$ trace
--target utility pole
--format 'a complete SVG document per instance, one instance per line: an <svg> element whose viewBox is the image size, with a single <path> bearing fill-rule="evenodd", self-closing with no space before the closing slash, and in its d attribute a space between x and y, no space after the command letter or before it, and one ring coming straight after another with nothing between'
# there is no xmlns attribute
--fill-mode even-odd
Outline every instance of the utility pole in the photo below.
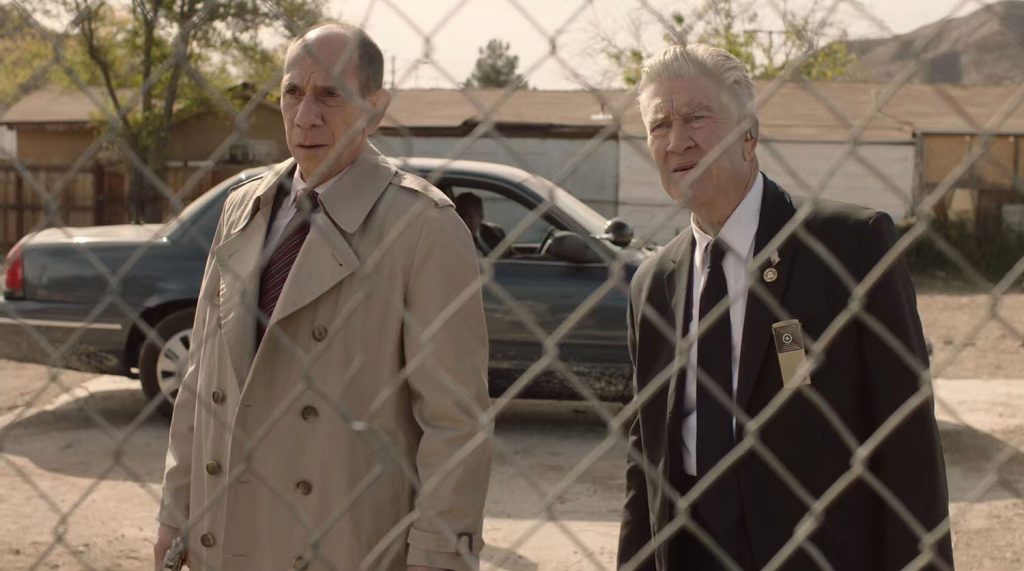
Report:
<svg viewBox="0 0 1024 571"><path fill-rule="evenodd" d="M392 54L391 59L391 74L390 89L393 90L395 89L395 76L396 62L396 58L394 54Z"/></svg>

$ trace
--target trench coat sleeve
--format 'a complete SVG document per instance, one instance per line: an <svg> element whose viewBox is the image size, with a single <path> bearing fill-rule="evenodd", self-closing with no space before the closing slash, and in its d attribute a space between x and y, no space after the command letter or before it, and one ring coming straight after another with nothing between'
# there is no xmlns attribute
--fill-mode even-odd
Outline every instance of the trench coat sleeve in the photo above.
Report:
<svg viewBox="0 0 1024 571"><path fill-rule="evenodd" d="M902 259L898 259L871 290L867 298L866 311L894 336L914 358L916 364L909 363L866 323L863 361L866 371L865 385L868 390L872 425L878 427L918 392L921 387L919 372L930 365L916 303L916 298L909 273ZM878 480L902 502L916 520L930 533L948 517L948 492L943 455L934 413L934 400L929 397L913 408L909 415L885 439L870 459L869 467ZM918 555L918 538L890 506L886 504L883 535L886 569L901 569ZM895 242L896 232L891 218L886 213L877 213L869 222L863 245L867 253L868 266L863 269L862 277L876 264ZM952 568L952 553L950 537L947 532L936 540L935 553Z"/></svg>
<svg viewBox="0 0 1024 571"><path fill-rule="evenodd" d="M642 467L635 458L643 458L643 446L641 436L639 409L629 429L627 444L629 452L626 461L626 496L621 521L616 568L622 568L651 540L651 534L646 478ZM634 302L631 295L627 308L627 343L634 370L634 400L642 387L638 386L636 376L636 325L634 315ZM643 571L654 571L654 558L652 557L637 569Z"/></svg>
<svg viewBox="0 0 1024 571"><path fill-rule="evenodd" d="M442 205L428 207L418 219L421 225L406 291L403 339L408 379L413 401L413 414L422 431L416 456L416 466L422 487L415 501L416 517L409 531L407 563L461 571L477 570L482 542L483 511L489 479L492 446L490 422L482 426L480 418L490 405L487 388L488 342L475 248L467 228L447 201Z"/></svg>
<svg viewBox="0 0 1024 571"><path fill-rule="evenodd" d="M193 443L197 401L197 387L205 333L211 310L211 301L216 302L221 274L214 264L214 252L222 239L223 214L215 234L205 268L203 281L201 285L193 328L191 347L189 352L187 369L175 401L168 441L161 501L157 521L176 528L184 528L188 520ZM218 311L214 305L213 312Z"/></svg>

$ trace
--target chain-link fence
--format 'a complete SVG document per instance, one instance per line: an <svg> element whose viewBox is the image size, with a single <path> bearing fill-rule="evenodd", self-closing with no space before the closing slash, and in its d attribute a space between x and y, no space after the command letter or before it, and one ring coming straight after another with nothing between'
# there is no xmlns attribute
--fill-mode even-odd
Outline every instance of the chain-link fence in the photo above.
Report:
<svg viewBox="0 0 1024 571"><path fill-rule="evenodd" d="M501 6L548 38L550 50L518 71L526 83L541 66L557 65L580 83L578 91L468 88L430 48L472 0L454 3L432 29L410 16L404 3L384 0L370 7L397 15L424 44L423 59L451 89L403 89L417 68L390 69L390 106L342 76L348 62L367 65L357 44L327 55L302 43L291 54L336 75L340 90L315 93L318 106L351 116L333 140L285 140L280 115L308 95L270 59L268 80L223 88L222 79L255 70L241 66L224 75L221 60L242 53L261 63L260 28L297 36L318 18L315 3L7 3L5 31L27 59L0 110L16 136L0 163L0 238L8 250L0 317L6 358L43 364L51 371L5 418L0 433L5 482L32 499L7 494L18 528L41 531L6 543L5 568L147 568L149 553L91 549L75 533L112 524L89 517L131 497L189 533L192 568L396 569L410 563L507 569L613 569L626 484L634 536L622 569L683 568L690 553L703 553L723 568L951 568L942 549L951 531L958 568L1007 570L1024 564L1020 412L978 422L978 395L932 379L996 376L1011 380L965 385L999 394L993 402L1018 402L1024 346L1020 285L1024 274L1023 91L1013 75L1005 85L950 85L930 80L963 79L975 60L952 57L948 39L1015 23L1016 4L961 3L947 18L888 44L851 43L840 51L822 39L855 16L883 36L893 32L862 3L837 0L800 13L787 3L710 2L673 9L640 1L629 9L656 24L668 40L731 40L757 75L757 122L733 123L682 180L687 189L727 160L753 126L765 176L760 220L743 275L690 330L690 255L690 214L664 195L635 89L596 89L558 45L598 4L582 1L559 22L516 0ZM374 121L383 112L373 143L401 169L429 180L442 194L358 160L346 175L363 185L298 208L297 222L272 229L294 176L288 146L337 161ZM694 392L699 406L724 408L736 442L692 483L683 458ZM29 432L60 433L60 407L72 407L89 428L89 469L25 460ZM706 372L695 348L740 307L745 323L733 360L733 395ZM78 378L64 369L138 377L148 404L91 407ZM559 422L551 453L536 449L538 435L502 426L503 419L551 418L551 409L521 407L528 398L571 400L590 420ZM301 280L285 271L276 309L262 301L276 258L262 237L305 228L290 262L308 270ZM946 481L929 482L929 434L936 437L933 408L940 418L953 503L948 518L920 495L946 496ZM755 7L779 21L779 32L722 27ZM748 546L731 546L711 510L735 508ZM509 503L486 511L482 535L471 513L481 508L491 449L497 469L489 492ZM161 491L167 417L175 400L189 418L173 423L167 487ZM927 302L923 337L907 272L908 261ZM472 382L482 376L483 319L490 352L487 401ZM43 480L41 471L84 476L64 488ZM475 257L454 214L442 207L451 199L471 231ZM755 51L761 37L770 44L783 36L791 52ZM870 207L873 212L844 209L828 199ZM140 461L138 442L160 452ZM765 218L778 199L786 215ZM1023 49L1015 32L1002 49ZM770 179L797 198L783 200ZM963 313L964 299L985 308Z"/></svg>

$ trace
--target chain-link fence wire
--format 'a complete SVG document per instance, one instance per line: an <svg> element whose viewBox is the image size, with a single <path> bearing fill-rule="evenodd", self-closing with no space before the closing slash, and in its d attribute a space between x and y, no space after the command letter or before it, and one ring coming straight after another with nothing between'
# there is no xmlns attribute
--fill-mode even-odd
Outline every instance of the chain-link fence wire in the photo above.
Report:
<svg viewBox="0 0 1024 571"><path fill-rule="evenodd" d="M913 49L905 69L878 93L875 105L860 117L849 117L812 83L798 79L797 70L814 53L808 49L758 94L756 106L760 109L788 83L795 83L847 130L846 144L818 180L806 181L798 168L769 143L761 147L808 195L793 217L749 265L749 292L734 292L703 319L698 333L675 342L677 359L620 410L594 407L608 428L607 437L551 488L546 488L509 449L490 435L496 418L546 371L556 371L579 397L595 404L599 400L588 380L560 352L561 345L604 299L625 293L632 270L629 257L601 245L599 235L583 237L603 257L609 276L551 330L535 311L496 279L495 271L534 224L559 214L561 194L548 192L481 261L480 279L451 294L449 305L424 324L407 315L405 327L420 332L419 351L376 396L368 410L357 410L331 392L357 381L372 353L359 354L326 390L316 372L327 344L308 350L274 326L266 334L301 365L302 376L253 434L233 434L243 450L203 506L192 505L188 517L200 521L223 501L230 487L241 482L259 485L288 519L310 536L304 558L331 569L337 566L319 550L322 540L373 483L389 473L398 473L422 494L443 484L451 472L486 443L529 484L543 506L536 518L492 565L500 566L546 524L551 523L598 568L607 568L559 516L556 502L602 455L626 443L626 432L640 408L660 394L685 368L691 344L739 299L759 299L779 321L793 317L757 279L759 270L784 243L794 239L818 255L849 291L847 307L818 338L808 340L808 358L798 375L811 376L843 329L859 323L888 346L918 375L919 387L867 440L859 440L827 401L814 391L782 392L752 418L700 370L696 379L723 405L730 408L744 438L690 491L664 490L680 514L624 568L636 570L664 538L685 527L729 569L738 565L689 514L694 501L742 458L756 454L806 507L807 515L766 567L779 568L801 551L823 568L833 567L810 539L827 508L856 482L867 484L920 540L921 552L909 567L945 566L934 546L951 529L949 520L927 529L868 467L872 454L922 404L934 399L939 408L963 424L969 424L953 405L933 393L931 385L987 325L994 323L1023 340L1024 333L999 312L1000 299L1024 274L1024 256L994 284L933 227L933 211L978 162L1024 99L1024 88L1018 89L988 122L980 125L941 84L930 86L976 134L976 143L944 180L919 201L906 196L895 181L860 152L864 130L921 68L927 48L942 37L948 18ZM212 168L246 132L255 108L279 88L280 76L259 87L239 110L190 63L181 44L191 31L208 25L213 3L200 4L174 37L175 54L146 78L142 90L151 89L175 67L208 93L219 111L230 116L237 128L179 190L170 188L125 141L124 120L139 107L138 92L114 114L65 60L65 43L101 3L83 3L63 33L49 36L54 56L19 87L1 111L44 84L48 73L58 69L102 112L106 128L54 186L39 183L30 167L14 156L8 161L47 210L33 230L54 227L68 234L58 206L75 175L91 165L102 148L113 144L130 165L134 176L142 176L178 212ZM910 249L923 241L933 245L970 280L990 290L990 312L968 327L959 345L942 361L927 366L887 327L864 309L868 293ZM323 521L314 522L252 462L256 451L289 412L310 397L331 407L327 410L375 451L375 465ZM541 353L489 407L480 407L431 352L435 334L481 291L493 297L542 348ZM840 169L850 161L860 164L914 213L913 224L860 281L841 260L803 226ZM437 376L444 397L476 422L476 432L427 477L392 438L374 428L375 416L419 370ZM822 495L811 494L760 438L761 429L797 393L811 401L851 451L851 466ZM517 13L551 41L551 52L524 66L524 78L551 61L579 79L613 118L550 179L554 185L564 184L604 140L616 137L637 103L631 96L616 100L588 85L556 48L559 37L584 15L591 2L581 2L570 16L549 30L523 5L510 0ZM63 547L85 568L94 567L65 541L66 523L114 469L124 469L157 503L161 499L143 485L141 473L120 455L126 444L162 402L154 398L128 428L116 428L95 411L84 409L118 450L75 504L64 510L22 468L5 457L5 464L38 494L60 520L49 547L40 554L37 565ZM112 269L83 243L69 239L71 249L110 284L83 321L93 325L111 308L123 314L148 342L163 343L156 327L122 297L121 283L157 243L156 238L136 249L120 267ZM359 252L357 288L325 324L329 331L340 330L369 298L389 286L378 271L423 210L413 209L369 252ZM447 159L457 161L477 140L492 139L523 171L534 172L529 159L516 151L499 129L495 115L517 93L512 86L486 104L471 89L459 92L480 117L479 124L454 147ZM55 366L61 366L87 329L81 327L59 343L52 342L15 303L6 303L4 316L21 323L19 331L45 349ZM413 511L395 525L361 563L366 569L381 565L421 513ZM395 12L428 45L471 0L456 3L434 28L425 30L394 1L377 3ZM231 417L186 386L176 396L201 410L222 431L232 431ZM686 183L694 181L752 125L748 122L736 126L688 175ZM967 497L980 499L997 484L996 473L1014 451L1007 443ZM245 270L212 254L207 267L241 283L250 278ZM860 3L834 0L825 12L849 7L891 35L887 26ZM307 213L313 232L328 240L337 230L322 213ZM351 141L375 111L360 93L342 93L364 111L363 123L343 135ZM675 327L666 316L647 313L667 340L677 339ZM307 55L337 75L356 54L350 49L332 66L310 51ZM665 14L645 1L636 6L660 21L668 33L677 32ZM681 208L666 207L653 227L671 224L685 214ZM460 81L427 51L428 63L455 87ZM248 291L245 310L265 325L271 324ZM652 475L659 469L627 445L630 459ZM210 237L190 228L186 239L209 250ZM440 185L457 163L448 163L427 175ZM648 156L644 143L621 136L619 145L633 145L637 154ZM459 530L441 525L440 533L457 546ZM717 5L709 1L697 10L695 24ZM772 1L770 6L784 22L789 17L784 6ZM47 387L42 387L24 410L31 410ZM68 390L55 372L49 384ZM27 21L42 30L43 26L24 8ZM302 25L286 22L292 33L301 33ZM201 295L213 299L219 292L205 290ZM462 555L469 564L474 554L463 549ZM337 156L347 139L331 151ZM971 4L963 1L951 14ZM192 347L202 346L194 333Z"/></svg>

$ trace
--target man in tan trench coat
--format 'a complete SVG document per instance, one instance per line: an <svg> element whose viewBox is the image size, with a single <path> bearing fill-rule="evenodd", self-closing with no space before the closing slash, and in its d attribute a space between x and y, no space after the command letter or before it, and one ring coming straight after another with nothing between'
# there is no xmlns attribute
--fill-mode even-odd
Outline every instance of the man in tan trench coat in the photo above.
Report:
<svg viewBox="0 0 1024 571"><path fill-rule="evenodd" d="M387 107L389 94L381 88L383 63L380 50L359 28L334 23L311 30L289 48L284 69L281 104L291 159L232 190L224 207L201 287L188 370L178 395L170 435L155 551L157 569L174 536L187 535L187 564L193 570L476 570L490 463L489 429L478 420L489 403L486 390L487 341L473 241L448 198L424 180L396 169L367 142Z"/></svg>

